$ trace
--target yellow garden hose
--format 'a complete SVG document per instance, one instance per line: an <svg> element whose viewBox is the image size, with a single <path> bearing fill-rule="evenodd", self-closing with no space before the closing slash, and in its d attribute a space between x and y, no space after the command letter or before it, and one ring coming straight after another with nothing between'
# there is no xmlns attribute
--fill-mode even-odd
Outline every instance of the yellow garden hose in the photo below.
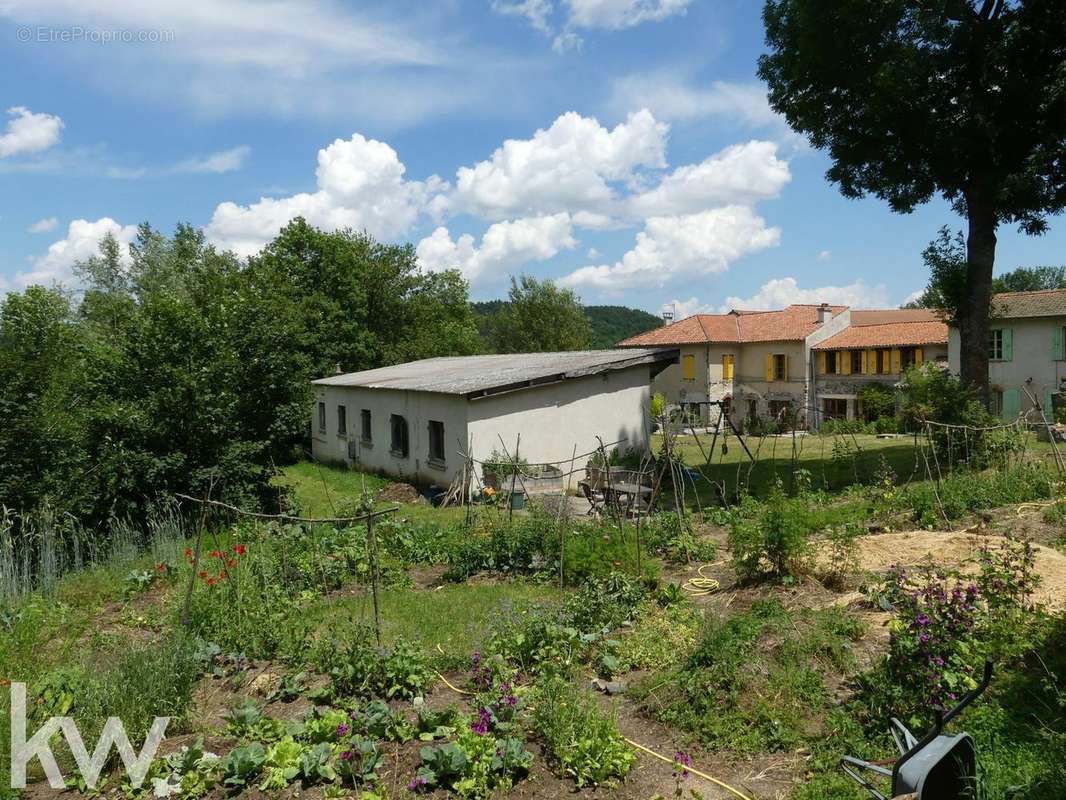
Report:
<svg viewBox="0 0 1066 800"><path fill-rule="evenodd" d="M440 672L436 670L436 673L443 683L451 690L461 695L473 696L475 693L461 689L455 686ZM442 655L446 655L446 654L439 642L436 646L436 648Z"/></svg>
<svg viewBox="0 0 1066 800"><path fill-rule="evenodd" d="M736 797L742 800L752 800L749 797L737 789L691 766L684 766L683 769L689 772L707 780L731 793ZM626 742L636 748L660 760L673 765L678 766L676 761L661 754L628 738L624 738Z"/></svg>
<svg viewBox="0 0 1066 800"><path fill-rule="evenodd" d="M703 574L704 569L712 566L716 566L723 562L717 562L714 564L703 564L697 570L698 577L692 578L682 584L681 588L693 596L702 596L711 594L720 590L720 582Z"/></svg>

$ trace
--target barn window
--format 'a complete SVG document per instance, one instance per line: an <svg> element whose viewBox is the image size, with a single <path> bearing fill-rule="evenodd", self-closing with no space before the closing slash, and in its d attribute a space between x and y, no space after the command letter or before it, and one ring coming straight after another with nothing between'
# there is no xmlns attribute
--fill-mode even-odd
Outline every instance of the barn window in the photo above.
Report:
<svg viewBox="0 0 1066 800"><path fill-rule="evenodd" d="M337 410L337 429L338 435L347 435L347 424L346 407L343 405L338 405Z"/></svg>
<svg viewBox="0 0 1066 800"><path fill-rule="evenodd" d="M444 426L442 421L431 421L428 423L429 435L429 460L443 465L445 461Z"/></svg>
<svg viewBox="0 0 1066 800"><path fill-rule="evenodd" d="M327 429L326 422L326 404L323 402L318 402L318 428L320 433L325 433Z"/></svg>
<svg viewBox="0 0 1066 800"><path fill-rule="evenodd" d="M372 442L372 422L371 411L368 409L361 409L361 439L363 443L368 443Z"/></svg>
<svg viewBox="0 0 1066 800"><path fill-rule="evenodd" d="M391 451L393 455L405 458L409 456L409 446L408 425L407 421L403 416L397 415L391 415L390 419L391 435Z"/></svg>

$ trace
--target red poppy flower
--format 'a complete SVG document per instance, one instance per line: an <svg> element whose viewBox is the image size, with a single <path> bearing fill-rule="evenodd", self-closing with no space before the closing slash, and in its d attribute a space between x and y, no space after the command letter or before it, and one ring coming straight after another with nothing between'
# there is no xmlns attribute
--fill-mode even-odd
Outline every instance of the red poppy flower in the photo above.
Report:
<svg viewBox="0 0 1066 800"><path fill-rule="evenodd" d="M184 551L184 556L188 558L188 557L192 557L193 553L192 549L187 547Z"/></svg>
<svg viewBox="0 0 1066 800"><path fill-rule="evenodd" d="M206 582L208 586L214 586L215 584L215 579L213 578L207 578Z"/></svg>
<svg viewBox="0 0 1066 800"><path fill-rule="evenodd" d="M216 549L217 550L212 550L209 555L213 558L221 558L222 556L221 552L220 551Z"/></svg>
<svg viewBox="0 0 1066 800"><path fill-rule="evenodd" d="M237 561L234 559L227 559L226 562L226 566L230 568L231 568L237 565Z"/></svg>
<svg viewBox="0 0 1066 800"><path fill-rule="evenodd" d="M157 565L156 570L159 572L165 572L167 568L167 566L165 563L161 563Z"/></svg>
<svg viewBox="0 0 1066 800"><path fill-rule="evenodd" d="M237 544L233 549L235 553L239 556L244 556L247 552L245 544Z"/></svg>
<svg viewBox="0 0 1066 800"><path fill-rule="evenodd" d="M205 571L200 571L199 573L199 577L204 579L208 578L208 573Z"/></svg>

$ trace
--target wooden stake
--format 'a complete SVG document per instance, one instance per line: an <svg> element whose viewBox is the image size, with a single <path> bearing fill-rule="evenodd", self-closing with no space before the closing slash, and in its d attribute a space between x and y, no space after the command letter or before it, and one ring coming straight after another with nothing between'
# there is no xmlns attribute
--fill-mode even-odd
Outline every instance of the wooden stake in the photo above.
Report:
<svg viewBox="0 0 1066 800"><path fill-rule="evenodd" d="M379 595L379 577L377 543L373 525L374 521L372 516L367 519L367 533L368 547L371 564L372 591L376 640L379 647L381 646L381 625Z"/></svg>

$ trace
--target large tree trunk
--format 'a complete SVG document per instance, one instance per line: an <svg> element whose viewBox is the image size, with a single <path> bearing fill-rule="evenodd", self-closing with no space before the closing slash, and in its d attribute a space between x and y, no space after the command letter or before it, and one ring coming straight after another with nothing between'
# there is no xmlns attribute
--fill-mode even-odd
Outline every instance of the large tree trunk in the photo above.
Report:
<svg viewBox="0 0 1066 800"><path fill-rule="evenodd" d="M989 313L991 302L992 276L995 258L997 221L994 209L980 198L972 194L968 199L967 275L964 305L958 311L957 316L960 332L960 375L964 383L977 389L986 404L989 398L988 361Z"/></svg>

